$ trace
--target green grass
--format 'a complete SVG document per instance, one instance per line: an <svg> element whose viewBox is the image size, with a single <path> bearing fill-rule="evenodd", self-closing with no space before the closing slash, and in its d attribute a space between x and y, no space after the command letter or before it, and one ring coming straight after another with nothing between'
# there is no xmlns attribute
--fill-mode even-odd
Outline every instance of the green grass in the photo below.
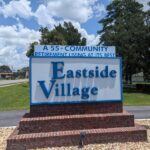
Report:
<svg viewBox="0 0 150 150"><path fill-rule="evenodd" d="M5 87L0 87L0 111L13 110L25 109L29 109L29 84L27 83L21 83L23 84L19 84ZM143 92L139 93L135 90L128 89L124 90L124 105L137 106L150 106L150 94L142 93Z"/></svg>
<svg viewBox="0 0 150 150"><path fill-rule="evenodd" d="M150 94L143 93L139 93L135 91L131 92L133 91L127 92L125 91L123 95L124 97L124 105L131 106L145 106L149 105L150 107Z"/></svg>
<svg viewBox="0 0 150 150"><path fill-rule="evenodd" d="M18 84L10 86L4 87L0 87L0 111L9 110L27 109L29 109L29 84L27 83L21 83L23 84Z"/></svg>
<svg viewBox="0 0 150 150"><path fill-rule="evenodd" d="M132 82L133 85L138 84L150 84L150 82Z"/></svg>
<svg viewBox="0 0 150 150"><path fill-rule="evenodd" d="M135 86L136 88L135 84L142 84L140 85L145 84L143 85L148 84L150 84L150 82L133 82L131 86L129 86L131 85L127 86L131 88L125 88L124 91L124 98L125 102L124 100L124 105L130 105L141 106L145 106L149 105L150 107L150 93L142 92L145 91L141 89L141 92L139 88L138 92L135 87L134 89ZM147 88L146 91L148 91Z"/></svg>

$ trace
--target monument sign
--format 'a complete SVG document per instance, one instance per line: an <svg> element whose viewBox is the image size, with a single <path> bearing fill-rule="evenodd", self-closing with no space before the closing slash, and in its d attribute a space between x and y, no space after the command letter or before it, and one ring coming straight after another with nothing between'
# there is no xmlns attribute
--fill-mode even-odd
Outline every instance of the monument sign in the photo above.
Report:
<svg viewBox="0 0 150 150"><path fill-rule="evenodd" d="M37 57L33 57L30 62L31 76L30 84L31 90L31 104L54 104L65 103L88 102L93 102L122 101L122 88L121 81L122 83L121 74L121 59L117 58L110 59L104 58L101 59L97 58L69 58L71 57L63 58L53 58L47 57L43 58Z"/></svg>
<svg viewBox="0 0 150 150"><path fill-rule="evenodd" d="M19 125L7 140L7 150L14 150L18 149L21 150L59 146L64 146L99 143L118 142L126 142L147 141L147 133L144 127L134 124L134 115L123 110L122 101L122 73L121 58L116 58L115 47L99 46L70 46L48 45L37 45L35 47L34 56L30 58L30 112L24 115L19 124Z"/></svg>

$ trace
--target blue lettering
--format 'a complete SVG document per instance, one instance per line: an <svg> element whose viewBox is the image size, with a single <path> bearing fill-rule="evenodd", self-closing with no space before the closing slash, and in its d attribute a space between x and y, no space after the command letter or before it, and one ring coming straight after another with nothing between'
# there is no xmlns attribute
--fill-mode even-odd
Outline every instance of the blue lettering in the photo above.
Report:
<svg viewBox="0 0 150 150"><path fill-rule="evenodd" d="M101 71L100 76L103 78L107 78L108 76L108 66L105 66L105 69Z"/></svg>
<svg viewBox="0 0 150 150"><path fill-rule="evenodd" d="M91 90L91 94L93 95L97 95L98 93L98 88L97 87L93 87Z"/></svg>
<svg viewBox="0 0 150 150"><path fill-rule="evenodd" d="M62 79L66 76L64 75L59 76L61 75L59 75L59 71L62 75L63 71L64 62L51 62L53 65L53 79ZM60 67L57 65L62 65Z"/></svg>
<svg viewBox="0 0 150 150"><path fill-rule="evenodd" d="M43 48L43 50L48 50L48 47L45 45Z"/></svg>
<svg viewBox="0 0 150 150"><path fill-rule="evenodd" d="M90 88L88 87L86 88L82 88L82 94L81 98L84 99L88 99L89 98L89 94L88 93Z"/></svg>
<svg viewBox="0 0 150 150"><path fill-rule="evenodd" d="M72 70L68 70L67 73L67 78L74 78L74 74Z"/></svg>
<svg viewBox="0 0 150 150"><path fill-rule="evenodd" d="M48 90L45 85L45 81L38 81L39 84L46 98L48 98L51 92L56 80L50 80L51 84L49 91Z"/></svg>
<svg viewBox="0 0 150 150"><path fill-rule="evenodd" d="M110 77L115 78L116 76L116 72L117 74L116 70L111 70L110 75Z"/></svg>
<svg viewBox="0 0 150 150"><path fill-rule="evenodd" d="M79 90L79 88L73 88L73 93L71 93L75 96L80 95Z"/></svg>

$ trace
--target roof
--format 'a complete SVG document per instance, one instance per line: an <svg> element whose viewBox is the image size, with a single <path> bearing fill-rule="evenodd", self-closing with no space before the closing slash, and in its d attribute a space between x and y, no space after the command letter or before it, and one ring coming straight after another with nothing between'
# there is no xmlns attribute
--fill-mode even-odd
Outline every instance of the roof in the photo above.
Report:
<svg viewBox="0 0 150 150"><path fill-rule="evenodd" d="M7 73L3 72L2 74L0 71L0 75L10 75L14 73L10 72L12 73Z"/></svg>

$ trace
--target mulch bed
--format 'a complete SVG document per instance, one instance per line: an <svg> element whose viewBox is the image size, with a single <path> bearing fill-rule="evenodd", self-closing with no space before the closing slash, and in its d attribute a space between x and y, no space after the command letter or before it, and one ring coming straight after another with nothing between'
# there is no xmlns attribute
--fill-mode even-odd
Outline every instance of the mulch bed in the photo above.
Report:
<svg viewBox="0 0 150 150"><path fill-rule="evenodd" d="M134 142L120 143L116 143L100 144L94 144L86 145L81 149L84 150L150 150L150 120L136 120L136 123L143 125L147 128L148 136L148 142ZM14 128L0 128L0 150L5 150L6 146L6 141L10 134L13 132ZM40 150L76 150L80 149L76 146L72 146L68 147L61 147L49 148L37 149Z"/></svg>

